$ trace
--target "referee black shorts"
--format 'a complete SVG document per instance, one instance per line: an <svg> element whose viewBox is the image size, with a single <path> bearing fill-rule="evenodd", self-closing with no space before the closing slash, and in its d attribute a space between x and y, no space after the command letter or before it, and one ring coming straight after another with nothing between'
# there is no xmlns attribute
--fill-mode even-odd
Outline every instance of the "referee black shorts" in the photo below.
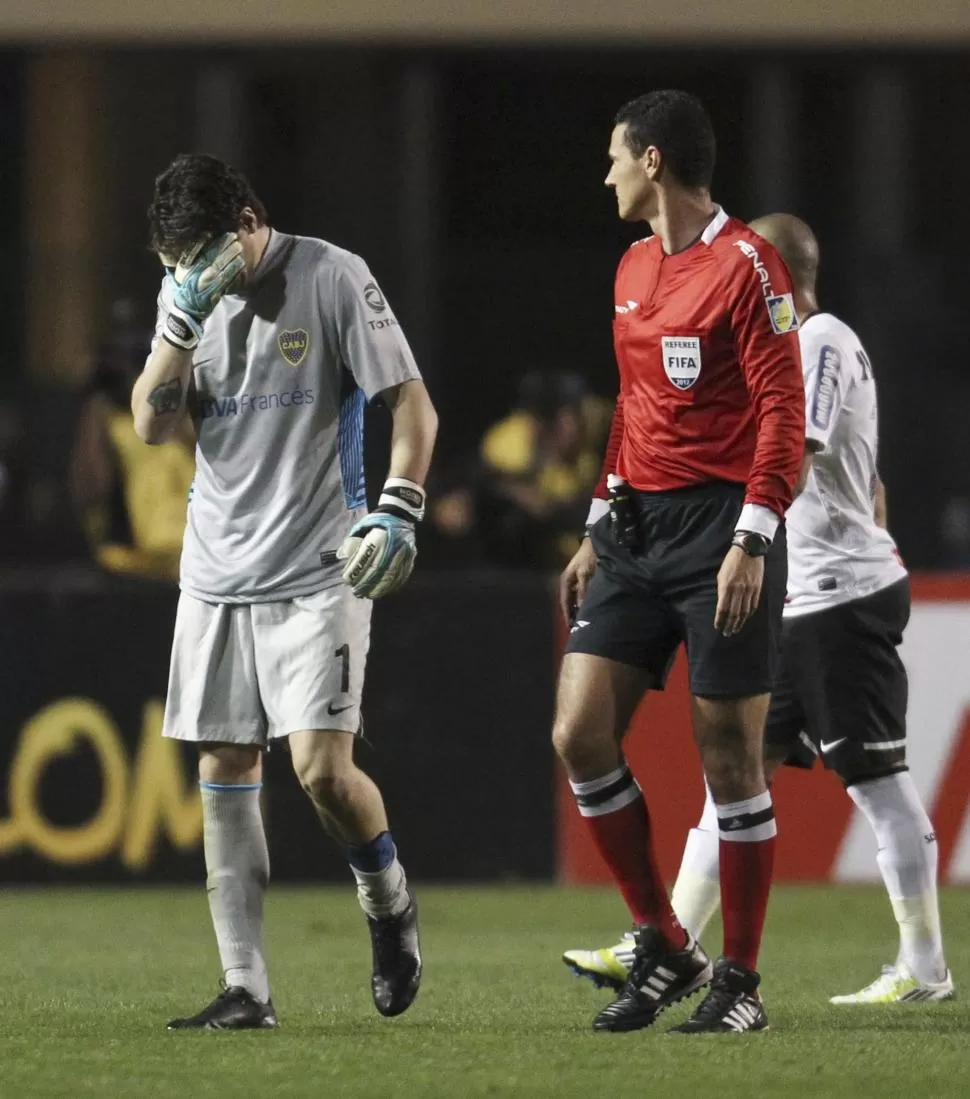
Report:
<svg viewBox="0 0 970 1099"><path fill-rule="evenodd" d="M680 642L686 645L691 690L694 695L715 698L741 698L768 693L775 678L787 577L785 526L781 523L766 559L762 596L756 612L737 635L727 638L713 628L717 601L717 576L730 545L745 493L742 486L718 482L670 492L637 494L641 546L635 551L616 545L606 516L590 532L599 563L573 623L566 651L600 656L648 671L650 689L662 689Z"/></svg>
<svg viewBox="0 0 970 1099"><path fill-rule="evenodd" d="M847 784L904 769L908 678L897 649L910 616L910 581L905 578L869 596L784 620L780 673L774 689L765 732L766 753L790 765L810 768L818 757Z"/></svg>

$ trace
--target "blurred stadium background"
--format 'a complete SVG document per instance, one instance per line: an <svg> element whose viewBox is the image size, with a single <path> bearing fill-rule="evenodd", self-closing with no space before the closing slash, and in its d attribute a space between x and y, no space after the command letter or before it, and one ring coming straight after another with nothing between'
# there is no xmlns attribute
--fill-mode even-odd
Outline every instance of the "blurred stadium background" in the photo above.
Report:
<svg viewBox="0 0 970 1099"><path fill-rule="evenodd" d="M441 984L428 989L429 1032L397 1030L381 1086L309 1061L291 1044L275 1064L274 1094L302 1094L285 1064L324 1073L337 1095L574 1094L597 1088L638 1095L626 1065L575 1038L593 1004L577 987L558 991L557 952L577 935L611 937L624 923L620 905L595 890L547 891L548 883L595 884L604 879L560 793L548 739L558 639L553 580L585 507L615 379L609 326L614 265L636 231L619 223L602 181L613 112L649 87L684 86L707 102L720 142L715 198L744 219L782 209L806 218L823 243L822 303L857 328L877 368L891 528L915 576L916 603L904 653L911 676L911 765L940 835L941 876L955 887L970 881L970 353L968 341L970 206L970 6L959 0L848 0L844 4L626 0L516 4L279 0L275 3L1 0L0 10L0 536L0 955L0 1017L10 1012L0 1096L217 1092L239 1067L221 1062L193 1085L177 1083L163 1048L139 1044L192 972L200 990L213 960L201 897L98 888L202 882L201 821L189 758L158 738L176 590L172 579L192 450L178 442L158 453L131 446L125 396L152 322L159 270L146 248L145 213L154 176L179 152L198 148L227 158L247 172L280 229L329 238L367 257L414 346L442 418L432 510L414 583L376 615L363 759L384 787L411 875L426 882L505 884L508 892L431 892L428 953L439 928ZM812 1035L809 1069L784 1043L762 1064L764 1079L741 1057L691 1085L790 1094L965 1094L946 1051L969 1017L945 1006L937 1021L852 1023L871 1055L853 1078L818 1068L839 1031L818 1005L846 979L868 981L892 939L892 919L880 891L782 890L766 965L796 958L787 1026ZM819 773L780 780L781 879L805 883L877 880L873 841L832 779ZM702 797L681 677L638 715L631 754L662 827L662 860L671 874ZM276 881L345 884L346 867L321 838L282 761L271 759L267 809ZM298 922L298 966L277 928L276 953L295 979L317 964L340 985L344 970L327 961L328 930L355 919L348 890L321 894L318 924L308 892L283 894L278 908ZM293 1034L329 1035L347 1059L382 1036L360 996L364 970L347 966L346 1015L307 1005ZM970 976L970 902L957 887L944 897L956 981ZM163 927L157 904L178 906L184 940ZM381 468L384 422L373 413L370 464ZM92 1052L116 1027L128 1044L117 1057ZM689 1063L664 1053L667 1095ZM521 1041L516 1012L537 1020L503 1065L501 1043ZM160 937L154 953L130 930L143 917ZM81 1076L62 1073L65 1026ZM121 944L99 987L90 966ZM80 893L13 891L59 883ZM905 1074L932 1047L934 1068ZM465 977L487 1000L470 1003ZM346 951L364 949L348 929Z"/></svg>

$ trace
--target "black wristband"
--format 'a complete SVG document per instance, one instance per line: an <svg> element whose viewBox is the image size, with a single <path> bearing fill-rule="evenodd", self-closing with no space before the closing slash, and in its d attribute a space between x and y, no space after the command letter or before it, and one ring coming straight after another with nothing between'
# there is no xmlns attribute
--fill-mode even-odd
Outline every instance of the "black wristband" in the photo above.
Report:
<svg viewBox="0 0 970 1099"><path fill-rule="evenodd" d="M170 312L166 317L162 332L163 339L171 345L183 350L193 350L198 344L199 338L197 333L183 317Z"/></svg>
<svg viewBox="0 0 970 1099"><path fill-rule="evenodd" d="M394 514L413 523L421 521L424 517L426 493L419 484L403 478L388 478L385 484L378 502L378 510Z"/></svg>
<svg viewBox="0 0 970 1099"><path fill-rule="evenodd" d="M772 543L763 535L753 532L738 530L734 534L731 545L740 548L748 557L764 557L770 549Z"/></svg>

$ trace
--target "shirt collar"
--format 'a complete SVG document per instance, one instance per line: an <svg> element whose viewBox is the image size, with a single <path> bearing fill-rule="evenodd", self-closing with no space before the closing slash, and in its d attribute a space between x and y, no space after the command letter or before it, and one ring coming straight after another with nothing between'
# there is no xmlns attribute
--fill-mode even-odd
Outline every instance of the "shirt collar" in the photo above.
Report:
<svg viewBox="0 0 970 1099"><path fill-rule="evenodd" d="M715 204L715 208L716 212L715 216L705 229L699 240L706 245L711 245L715 239L725 226L729 219L729 215L719 205Z"/></svg>
<svg viewBox="0 0 970 1099"><path fill-rule="evenodd" d="M263 254L252 275L240 292L240 296L248 297L257 290L268 273L279 266L288 250L287 246L291 238L270 227L270 235Z"/></svg>

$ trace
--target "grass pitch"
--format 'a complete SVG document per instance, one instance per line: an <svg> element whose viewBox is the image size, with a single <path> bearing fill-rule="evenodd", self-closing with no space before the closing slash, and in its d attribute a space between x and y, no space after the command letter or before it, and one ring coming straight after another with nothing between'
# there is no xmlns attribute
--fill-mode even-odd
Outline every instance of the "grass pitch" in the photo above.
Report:
<svg viewBox="0 0 970 1099"><path fill-rule="evenodd" d="M273 890L268 903L268 951L281 1030L257 1033L167 1033L166 1018L197 1010L215 993L218 968L203 891L0 891L0 1095L3 1099L197 1097L458 1097L695 1097L927 1097L970 1096L970 1000L925 1007L835 1008L826 996L862 987L894 953L895 925L881 889L779 887L774 893L762 966L771 1031L758 1035L693 1038L664 1033L699 1001L695 998L665 1013L651 1030L627 1035L593 1034L588 1024L608 994L572 977L559 960L563 948L611 943L625 924L624 910L609 891L542 888L423 888L421 894L425 982L414 1008L396 1020L382 1020L369 1003L369 942L351 889ZM949 890L942 897L949 959L960 993L970 979L970 891ZM721 932L715 926L706 938L715 953Z"/></svg>

